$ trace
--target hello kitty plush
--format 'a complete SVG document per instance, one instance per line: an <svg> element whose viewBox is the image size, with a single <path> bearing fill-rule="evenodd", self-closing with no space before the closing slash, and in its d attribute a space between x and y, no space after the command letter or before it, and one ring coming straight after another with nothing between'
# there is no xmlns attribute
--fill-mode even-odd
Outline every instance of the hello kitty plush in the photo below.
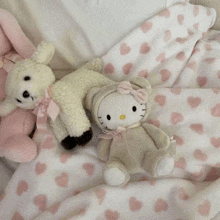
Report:
<svg viewBox="0 0 220 220"><path fill-rule="evenodd" d="M174 167L174 161L175 147L167 134L160 129L150 124L144 123L150 111L150 101L151 87L148 81L145 78L137 77L131 80L130 82L126 81L119 83L115 83L101 88L95 87L90 90L85 100L87 108L91 111L94 119L98 126L103 130L104 134L100 135L101 140L98 145L98 156L100 160L107 161L103 171L105 182L112 186L121 186L127 183L130 178L130 174L134 174L144 170L153 176L158 176L169 175L172 171Z"/></svg>

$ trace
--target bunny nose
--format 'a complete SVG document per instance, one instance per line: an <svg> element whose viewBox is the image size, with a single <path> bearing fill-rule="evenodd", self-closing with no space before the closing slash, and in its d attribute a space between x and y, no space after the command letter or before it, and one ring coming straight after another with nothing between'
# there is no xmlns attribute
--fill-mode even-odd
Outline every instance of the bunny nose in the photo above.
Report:
<svg viewBox="0 0 220 220"><path fill-rule="evenodd" d="M23 96L24 98L28 98L30 95L28 91L26 89L23 93Z"/></svg>
<svg viewBox="0 0 220 220"><path fill-rule="evenodd" d="M119 118L122 120L123 120L127 117L125 115L121 115Z"/></svg>

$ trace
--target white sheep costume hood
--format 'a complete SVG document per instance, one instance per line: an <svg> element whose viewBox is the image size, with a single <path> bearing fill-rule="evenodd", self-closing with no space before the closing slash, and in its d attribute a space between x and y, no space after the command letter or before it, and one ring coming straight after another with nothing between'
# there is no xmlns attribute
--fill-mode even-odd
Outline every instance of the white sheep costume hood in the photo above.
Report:
<svg viewBox="0 0 220 220"><path fill-rule="evenodd" d="M93 87L88 93L85 102L86 108L91 111L93 119L100 128L102 128L102 127L99 120L98 119L98 112L100 104L105 97L112 93L117 91L118 85L121 83L111 83L111 84L101 87ZM147 96L148 98L146 104L145 102L146 110L144 117L141 120L141 122L144 122L147 118L151 110L151 102L152 104L151 97L151 91L152 91L150 83L145 78L141 77L134 77L128 82L130 82L133 89L136 90L141 89L145 89L147 92Z"/></svg>

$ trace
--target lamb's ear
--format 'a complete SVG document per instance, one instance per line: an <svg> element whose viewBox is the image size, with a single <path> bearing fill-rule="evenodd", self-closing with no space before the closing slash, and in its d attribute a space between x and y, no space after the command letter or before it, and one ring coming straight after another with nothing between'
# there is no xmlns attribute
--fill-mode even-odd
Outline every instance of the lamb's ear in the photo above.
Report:
<svg viewBox="0 0 220 220"><path fill-rule="evenodd" d="M55 47L52 43L44 41L42 41L37 47L37 48L36 52L32 55L31 59L38 63L39 63L47 65L52 59L55 51Z"/></svg>
<svg viewBox="0 0 220 220"><path fill-rule="evenodd" d="M0 105L0 116L2 117L6 116L16 109L18 107L10 100L12 99L6 98Z"/></svg>
<svg viewBox="0 0 220 220"><path fill-rule="evenodd" d="M86 109L90 110L91 112L92 108L93 100L96 94L100 91L100 87L93 87L93 88L89 90L85 98L85 105Z"/></svg>
<svg viewBox="0 0 220 220"><path fill-rule="evenodd" d="M146 89L147 93L150 94L151 92L151 83L150 85L149 81L142 77L135 77L131 79L130 82L131 83L136 85L142 88Z"/></svg>

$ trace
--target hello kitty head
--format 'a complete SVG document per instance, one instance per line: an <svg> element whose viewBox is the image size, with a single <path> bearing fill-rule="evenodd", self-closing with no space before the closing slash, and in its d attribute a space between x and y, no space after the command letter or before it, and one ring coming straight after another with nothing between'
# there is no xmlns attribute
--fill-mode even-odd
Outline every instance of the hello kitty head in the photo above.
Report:
<svg viewBox="0 0 220 220"><path fill-rule="evenodd" d="M114 130L120 127L128 127L134 124L144 121L147 117L150 111L150 102L148 102L149 97L151 92L151 87L149 83L145 78L139 77L134 77L130 82L126 81L123 82L105 86L101 88L96 87L91 89L88 94L86 100L86 105L88 109L92 111L93 117L100 128L104 130Z"/></svg>

